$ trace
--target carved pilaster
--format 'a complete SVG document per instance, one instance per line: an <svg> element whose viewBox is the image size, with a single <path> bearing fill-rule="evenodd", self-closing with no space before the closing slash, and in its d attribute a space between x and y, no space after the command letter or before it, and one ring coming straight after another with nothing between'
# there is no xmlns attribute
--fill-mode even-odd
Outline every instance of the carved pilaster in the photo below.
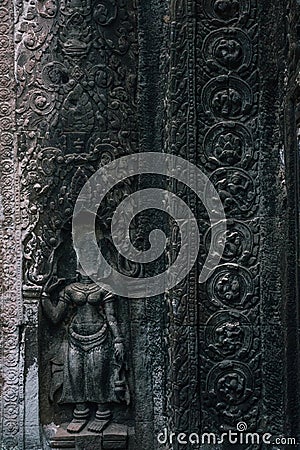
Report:
<svg viewBox="0 0 300 450"><path fill-rule="evenodd" d="M1 3L0 14L0 95L0 164L1 168L0 187L0 281L1 309L0 313L1 329L1 405L0 444L4 449L18 450L23 448L22 405L23 388L22 383L22 376L23 364L20 353L20 347L22 332L21 259L19 197L19 190L18 169L16 151L16 132L15 110L16 106L15 91L14 36L14 1L5 1Z"/></svg>

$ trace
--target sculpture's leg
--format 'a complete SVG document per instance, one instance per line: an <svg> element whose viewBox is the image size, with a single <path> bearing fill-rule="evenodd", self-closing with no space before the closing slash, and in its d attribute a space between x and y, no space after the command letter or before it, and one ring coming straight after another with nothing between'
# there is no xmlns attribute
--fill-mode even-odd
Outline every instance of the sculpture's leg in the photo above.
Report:
<svg viewBox="0 0 300 450"><path fill-rule="evenodd" d="M92 420L88 426L88 430L94 432L99 433L107 426L110 421L112 417L112 412L108 409L106 404L98 404L98 408L96 412L95 418L93 421Z"/></svg>
<svg viewBox="0 0 300 450"><path fill-rule="evenodd" d="M89 408L88 408L86 403L77 403L73 413L73 419L70 423L67 428L67 431L71 433L77 433L81 431L84 428L88 421L89 413Z"/></svg>

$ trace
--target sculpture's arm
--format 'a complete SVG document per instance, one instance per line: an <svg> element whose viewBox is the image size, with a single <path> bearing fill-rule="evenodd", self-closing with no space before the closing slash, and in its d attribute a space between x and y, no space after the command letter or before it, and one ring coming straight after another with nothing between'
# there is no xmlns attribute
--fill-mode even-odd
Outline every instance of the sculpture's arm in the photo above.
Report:
<svg viewBox="0 0 300 450"><path fill-rule="evenodd" d="M117 321L114 309L114 297L110 294L106 294L104 301L104 309L108 323L112 333L114 339L115 351L116 355L121 363L124 359L124 346L123 344L124 340L121 334Z"/></svg>
<svg viewBox="0 0 300 450"><path fill-rule="evenodd" d="M104 309L105 313L108 323L113 335L114 339L116 343L120 343L124 341L124 340L121 335L117 321L114 308L114 299L112 295L107 293L104 299Z"/></svg>
<svg viewBox="0 0 300 450"><path fill-rule="evenodd" d="M63 320L67 311L70 300L66 292L62 291L59 296L59 300L56 306L51 301L49 296L45 294L42 295L42 305L44 312L49 319L55 324L57 324Z"/></svg>

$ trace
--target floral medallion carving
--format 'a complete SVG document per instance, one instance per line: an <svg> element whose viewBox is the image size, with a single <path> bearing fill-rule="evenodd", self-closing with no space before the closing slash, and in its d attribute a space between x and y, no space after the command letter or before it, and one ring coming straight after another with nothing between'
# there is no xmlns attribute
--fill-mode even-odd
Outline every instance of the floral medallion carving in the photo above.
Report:
<svg viewBox="0 0 300 450"><path fill-rule="evenodd" d="M218 267L209 281L207 285L207 292L212 302L215 302L234 309L243 309L248 308L257 301L257 296L256 298L254 281L249 271L237 265L231 264L227 264Z"/></svg>
<svg viewBox="0 0 300 450"><path fill-rule="evenodd" d="M213 353L219 359L225 359L234 358L238 359L246 357L251 349L253 336L252 326L247 317L239 313L231 311L222 311L224 312L217 313L210 318L206 325L205 339L208 350Z"/></svg>
<svg viewBox="0 0 300 450"><path fill-rule="evenodd" d="M207 64L209 69L227 73L228 69L235 70L244 70L248 68L252 59L252 44L249 36L240 29L233 29L223 28L212 32L208 35L203 44L203 53L207 60Z"/></svg>
<svg viewBox="0 0 300 450"><path fill-rule="evenodd" d="M243 124L232 122L223 122L211 128L205 136L203 144L203 149L206 161L212 169L217 166L239 166L246 167L253 162L254 150L254 145L252 136L248 129Z"/></svg>
<svg viewBox="0 0 300 450"><path fill-rule="evenodd" d="M203 87L202 98L203 106L207 114L211 114L218 119L225 119L229 120L236 119L240 119L245 114L250 113L253 103L253 95L251 87L241 79L233 76L222 76L211 80Z"/></svg>

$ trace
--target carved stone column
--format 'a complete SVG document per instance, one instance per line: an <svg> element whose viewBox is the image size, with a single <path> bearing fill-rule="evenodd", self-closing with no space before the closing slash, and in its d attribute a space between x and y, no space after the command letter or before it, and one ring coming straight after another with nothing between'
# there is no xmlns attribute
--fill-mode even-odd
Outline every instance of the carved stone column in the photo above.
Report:
<svg viewBox="0 0 300 450"><path fill-rule="evenodd" d="M257 2L252 0L234 1L201 0L195 1L170 1L169 33L169 59L167 87L167 118L166 149L198 165L211 180L218 192L225 208L227 223L226 244L221 262L207 283L198 285L197 281L210 245L211 231L204 206L195 202L193 194L185 192L185 198L197 216L202 234L202 250L198 265L187 280L170 293L170 312L169 339L171 363L169 374L169 432L188 434L199 430L220 435L230 429L236 431L238 422L243 422L250 432L271 432L275 437L288 432L283 414L286 397L284 364L278 363L285 360L285 327L290 326L284 321L285 285L281 262L284 246L282 165L280 159L283 143L281 116L284 96L284 72L285 2ZM172 448L181 448L176 440Z"/></svg>
<svg viewBox="0 0 300 450"><path fill-rule="evenodd" d="M288 27L288 37L286 49L287 55L287 87L284 108L285 150L284 155L285 171L286 203L285 214L287 249L285 272L285 296L286 300L285 311L287 370L287 381L286 385L287 391L287 415L286 419L288 430L299 436L300 432L300 409L299 390L295 390L295 386L299 385L300 369L300 362L299 309L300 305L299 296L299 192L300 185L299 178L299 110L300 90L299 77L300 69L299 36L298 27L300 16L299 4L293 0L289 2Z"/></svg>
<svg viewBox="0 0 300 450"><path fill-rule="evenodd" d="M21 267L22 263L21 252L21 232L20 195L19 187L20 183L17 156L15 77L15 69L14 56L15 52L14 39L14 1L6 1L1 4L0 13L0 102L0 163L1 169L0 186L0 288L1 302L0 306L1 340L1 405L0 442L1 448L16 450L23 448L23 437L24 429L22 420L24 412L23 404L24 388L23 370L24 370L21 345L23 334L23 310L21 290L22 282Z"/></svg>

